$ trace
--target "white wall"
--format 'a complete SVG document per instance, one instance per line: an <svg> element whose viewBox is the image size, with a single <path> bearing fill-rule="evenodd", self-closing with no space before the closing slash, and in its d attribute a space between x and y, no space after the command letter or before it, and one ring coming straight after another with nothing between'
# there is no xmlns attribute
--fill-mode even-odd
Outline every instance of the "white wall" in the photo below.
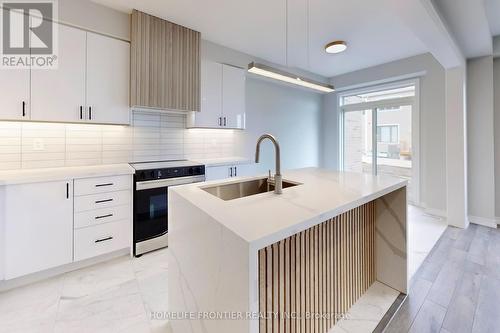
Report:
<svg viewBox="0 0 500 333"><path fill-rule="evenodd" d="M442 66L429 54L425 54L397 61L334 77L331 81L337 89L352 86L378 81L424 71L427 73L420 79L420 157L421 181L420 188L421 204L438 214L445 214L446 210L446 142L445 129L446 124L445 101L445 72ZM333 168L338 168L338 126L337 122L338 112L336 108L336 98L334 93L324 97L323 132L323 154L322 159L324 167Z"/></svg>
<svg viewBox="0 0 500 333"><path fill-rule="evenodd" d="M465 229L469 225L468 210L468 190L467 181L468 177L467 158L467 109L466 102L467 76L466 65L446 70L446 152L447 206L447 218L448 224Z"/></svg>
<svg viewBox="0 0 500 333"><path fill-rule="evenodd" d="M89 0L58 0L59 5L58 10L59 21L67 24L118 38L126 40L130 40L130 17L129 15L95 3Z"/></svg>
<svg viewBox="0 0 500 333"><path fill-rule="evenodd" d="M495 197L496 205L496 212L497 222L500 221L500 156L500 58L494 60L494 111L495 145L495 183L496 193Z"/></svg>
<svg viewBox="0 0 500 333"><path fill-rule="evenodd" d="M472 221L477 218L493 220L495 217L495 194L494 169L495 163L494 158L495 154L494 147L494 107L493 84L493 58L489 56L469 60L467 64L467 119L468 141L468 164L469 214Z"/></svg>

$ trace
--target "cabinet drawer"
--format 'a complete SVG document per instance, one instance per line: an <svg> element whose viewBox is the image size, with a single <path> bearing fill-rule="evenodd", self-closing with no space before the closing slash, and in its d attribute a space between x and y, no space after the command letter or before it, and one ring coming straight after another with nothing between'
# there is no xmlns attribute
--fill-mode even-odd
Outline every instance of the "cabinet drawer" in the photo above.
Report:
<svg viewBox="0 0 500 333"><path fill-rule="evenodd" d="M79 179L75 180L74 187L74 191L75 196L88 195L109 192L124 190L128 189L132 189L132 175L121 175L123 176L104 177L83 179Z"/></svg>
<svg viewBox="0 0 500 333"><path fill-rule="evenodd" d="M74 231L74 260L77 261L104 254L129 247L130 247L131 226L130 221L126 220L127 221L120 221L79 229Z"/></svg>
<svg viewBox="0 0 500 333"><path fill-rule="evenodd" d="M85 211L118 206L125 205L131 205L131 200L132 194L131 190L126 190L120 191L106 193L102 193L93 195L81 196L75 197L75 207L74 205L75 212L81 212Z"/></svg>
<svg viewBox="0 0 500 333"><path fill-rule="evenodd" d="M83 212L75 213L74 220L74 229L85 227L97 225L114 221L122 220L126 219L131 220L131 209L130 205L123 205L121 206L111 207L93 210Z"/></svg>

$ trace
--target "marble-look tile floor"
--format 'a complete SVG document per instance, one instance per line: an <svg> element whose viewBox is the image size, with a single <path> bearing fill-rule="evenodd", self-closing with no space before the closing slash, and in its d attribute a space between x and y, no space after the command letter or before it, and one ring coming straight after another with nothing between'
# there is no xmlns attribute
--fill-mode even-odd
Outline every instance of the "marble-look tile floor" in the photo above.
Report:
<svg viewBox="0 0 500 333"><path fill-rule="evenodd" d="M135 333L150 332L168 332L166 321L151 319L151 312L160 312L167 311L167 258L168 248L144 255L140 258L130 258L126 256L9 291L0 293L0 333L29 332L43 333L48 332L75 333L84 332L131 332ZM417 267L424 259L442 232L444 222L439 219L426 215L416 208L410 206L409 211L410 238L409 242L410 254L410 270L415 271Z"/></svg>
<svg viewBox="0 0 500 333"><path fill-rule="evenodd" d="M399 295L399 292L379 282L374 282L366 292L349 310L346 317L340 320L328 333L343 333L372 332L377 326L380 321Z"/></svg>
<svg viewBox="0 0 500 333"><path fill-rule="evenodd" d="M167 306L167 250L163 249L134 259L125 256L103 263L68 273L23 287L0 293L0 333L29 332L43 333L48 332L74 333L125 332L137 333L148 332L165 332L167 322L159 320L150 320L150 311L165 311Z"/></svg>
<svg viewBox="0 0 500 333"><path fill-rule="evenodd" d="M415 206L409 205L408 208L408 236L409 234L408 247L409 255L408 260L409 272L410 278L416 272L446 229L447 227L447 222L445 219L427 214L422 209Z"/></svg>

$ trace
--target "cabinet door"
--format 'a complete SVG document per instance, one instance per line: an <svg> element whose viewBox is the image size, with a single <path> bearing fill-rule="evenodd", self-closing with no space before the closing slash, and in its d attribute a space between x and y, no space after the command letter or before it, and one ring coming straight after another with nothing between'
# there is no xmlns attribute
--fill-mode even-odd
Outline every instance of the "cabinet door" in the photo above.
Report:
<svg viewBox="0 0 500 333"><path fill-rule="evenodd" d="M86 32L81 30L61 25L57 26L59 36L58 53L58 65L57 69L46 70L42 69L32 69L31 99L31 120L70 122L85 121L85 113L80 118L80 107L85 106L85 64Z"/></svg>
<svg viewBox="0 0 500 333"><path fill-rule="evenodd" d="M257 174L257 170L256 165L252 163L253 164L240 164L235 166L236 170L235 169L236 176L240 177L241 176L254 176Z"/></svg>
<svg viewBox="0 0 500 333"><path fill-rule="evenodd" d="M189 121L188 127L201 127L216 128L221 126L222 122L221 116L222 108L222 64L208 61L202 61L201 68L201 112L194 112L189 116L193 119Z"/></svg>
<svg viewBox="0 0 500 333"><path fill-rule="evenodd" d="M20 120L25 119L29 120L29 114L28 110L29 106L30 70L29 69L2 69L0 75L0 90L2 95L0 99L0 120ZM12 11L10 12L11 17L15 15L23 15ZM3 14L3 9L0 7L0 14ZM23 111L23 106L24 108L24 114Z"/></svg>
<svg viewBox="0 0 500 333"><path fill-rule="evenodd" d="M5 279L10 279L72 262L73 207L72 186L72 180L63 181L6 186L4 194L5 213L4 217L5 227L4 271Z"/></svg>
<svg viewBox="0 0 500 333"><path fill-rule="evenodd" d="M211 167L207 167L206 170L206 180L209 181L216 180L225 179L230 177L230 170L231 166L215 166Z"/></svg>
<svg viewBox="0 0 500 333"><path fill-rule="evenodd" d="M92 33L87 33L87 104L87 122L121 124L130 124L129 96L130 56L130 47L129 43L100 35Z"/></svg>
<svg viewBox="0 0 500 333"><path fill-rule="evenodd" d="M245 70L227 65L223 65L222 94L222 111L224 119L224 127L228 128L245 129Z"/></svg>

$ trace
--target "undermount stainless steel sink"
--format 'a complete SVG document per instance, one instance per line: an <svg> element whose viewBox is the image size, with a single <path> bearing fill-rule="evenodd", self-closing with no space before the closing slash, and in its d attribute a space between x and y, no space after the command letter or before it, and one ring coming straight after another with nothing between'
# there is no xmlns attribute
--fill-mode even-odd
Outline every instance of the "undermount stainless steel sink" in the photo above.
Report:
<svg viewBox="0 0 500 333"><path fill-rule="evenodd" d="M268 181L268 178L260 178L262 179L251 180L234 183L225 184L202 187L203 190L221 199L226 201L272 191L274 191L274 184ZM296 186L301 184L287 180L283 180L283 188L286 188Z"/></svg>

